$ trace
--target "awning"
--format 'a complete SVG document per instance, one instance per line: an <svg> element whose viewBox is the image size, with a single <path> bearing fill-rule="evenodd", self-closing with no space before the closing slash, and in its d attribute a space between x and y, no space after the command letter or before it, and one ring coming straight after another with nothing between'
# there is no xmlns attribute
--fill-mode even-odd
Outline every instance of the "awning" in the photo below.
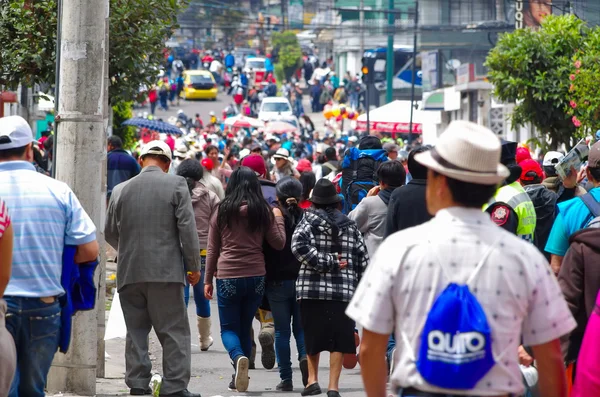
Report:
<svg viewBox="0 0 600 397"><path fill-rule="evenodd" d="M370 122L370 130L382 132L398 133L409 134L410 120L411 102L397 100L369 112ZM418 110L413 110L413 120L412 133L418 134L422 134L422 113ZM356 129L359 131L365 131L367 127L367 114L362 114L357 120L357 125Z"/></svg>
<svg viewBox="0 0 600 397"><path fill-rule="evenodd" d="M437 91L427 92L423 93L423 99L421 103L421 106L419 110L423 110L428 111L433 110L437 111L444 110L444 90L435 90Z"/></svg>

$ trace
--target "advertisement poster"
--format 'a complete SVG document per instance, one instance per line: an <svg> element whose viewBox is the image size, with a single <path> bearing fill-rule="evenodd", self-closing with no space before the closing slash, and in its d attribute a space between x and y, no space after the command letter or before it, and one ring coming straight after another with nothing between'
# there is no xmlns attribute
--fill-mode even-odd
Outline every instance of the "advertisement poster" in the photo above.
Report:
<svg viewBox="0 0 600 397"><path fill-rule="evenodd" d="M515 24L515 28L517 29L529 27L539 27L545 17L552 14L552 3L546 0L504 0L507 17L507 21Z"/></svg>
<svg viewBox="0 0 600 397"><path fill-rule="evenodd" d="M303 0L289 0L288 13L289 29L296 30L302 30L304 27L304 7Z"/></svg>

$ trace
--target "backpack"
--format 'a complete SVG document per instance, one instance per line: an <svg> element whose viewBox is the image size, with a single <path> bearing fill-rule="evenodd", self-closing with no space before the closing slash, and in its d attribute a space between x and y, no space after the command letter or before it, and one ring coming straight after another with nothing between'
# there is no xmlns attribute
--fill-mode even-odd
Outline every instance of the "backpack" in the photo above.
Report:
<svg viewBox="0 0 600 397"><path fill-rule="evenodd" d="M491 369L495 364L492 349L491 331L484 311L481 305L469 289L469 284L477 275L497 245L498 241L489 248L464 284L450 283L435 300L428 314L421 336L421 342L418 358L416 363L417 369L423 378L429 383L440 388L468 390L473 388ZM444 274L450 279L442 263L443 262L437 258ZM404 340L409 339L403 334Z"/></svg>
<svg viewBox="0 0 600 397"><path fill-rule="evenodd" d="M341 190L345 200L344 213L347 214L353 210L367 195L370 190L379 184L377 176L377 169L383 162L388 161L387 152L382 149L371 149L361 150L354 147L347 150L342 165L342 177Z"/></svg>
<svg viewBox="0 0 600 397"><path fill-rule="evenodd" d="M594 197L591 193L587 193L580 197L585 206L587 207L593 217L593 219L589 222L585 228L600 228L600 204Z"/></svg>

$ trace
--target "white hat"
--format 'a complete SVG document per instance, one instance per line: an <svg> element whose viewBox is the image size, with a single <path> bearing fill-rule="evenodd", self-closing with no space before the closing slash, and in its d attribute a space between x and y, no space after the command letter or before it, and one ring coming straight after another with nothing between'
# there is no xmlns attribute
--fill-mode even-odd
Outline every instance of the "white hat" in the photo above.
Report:
<svg viewBox="0 0 600 397"><path fill-rule="evenodd" d="M273 159L284 159L288 161L293 162L293 158L290 155L290 153L288 149L283 148L279 148L273 156Z"/></svg>
<svg viewBox="0 0 600 397"><path fill-rule="evenodd" d="M187 155L188 151L187 147L184 145L182 144L177 146L174 153L173 152L173 157L183 159L185 159Z"/></svg>
<svg viewBox="0 0 600 397"><path fill-rule="evenodd" d="M139 156L142 157L148 154L164 156L171 160L172 160L172 155L171 150L168 145L164 142L159 140L154 140L144 145Z"/></svg>
<svg viewBox="0 0 600 397"><path fill-rule="evenodd" d="M426 167L450 178L471 183L485 185L494 185L500 183L510 175L509 170L500 163L501 151L501 143L498 137L491 131L484 127L468 121L453 121L440 137L436 146L430 150L416 155L415 160Z"/></svg>
<svg viewBox="0 0 600 397"><path fill-rule="evenodd" d="M554 166L560 162L565 156L565 155L559 152L555 151L550 151L545 154L545 155L543 159L543 166Z"/></svg>
<svg viewBox="0 0 600 397"><path fill-rule="evenodd" d="M0 150L5 150L19 148L23 147L34 141L31 128L25 119L19 116L9 116L0 118Z"/></svg>
<svg viewBox="0 0 600 397"><path fill-rule="evenodd" d="M272 134L268 134L270 135L267 135L265 139L266 141L273 140L277 142L280 142L280 138L279 138L276 136Z"/></svg>
<svg viewBox="0 0 600 397"><path fill-rule="evenodd" d="M246 157L247 156L251 154L250 150L246 148L243 148L239 153L239 157L240 161Z"/></svg>
<svg viewBox="0 0 600 397"><path fill-rule="evenodd" d="M214 116L215 114L215 112L214 111L210 111L209 114L209 116Z"/></svg>
<svg viewBox="0 0 600 397"><path fill-rule="evenodd" d="M354 143L358 141L358 137L356 136L351 136L347 139L351 142L355 142Z"/></svg>

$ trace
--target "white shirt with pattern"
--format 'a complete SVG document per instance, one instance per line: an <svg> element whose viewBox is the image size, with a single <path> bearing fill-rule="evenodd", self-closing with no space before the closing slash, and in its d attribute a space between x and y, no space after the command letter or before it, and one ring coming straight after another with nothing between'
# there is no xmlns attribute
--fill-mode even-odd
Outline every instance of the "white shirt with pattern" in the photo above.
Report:
<svg viewBox="0 0 600 397"><path fill-rule="evenodd" d="M547 343L573 330L576 325L564 299L557 281L543 255L531 244L520 239L495 225L486 214L479 210L454 207L439 211L434 219L420 226L395 233L384 241L377 252L347 309L347 315L369 331L381 334L395 333L396 341L395 368L391 378L393 389L413 387L430 392L490 396L523 392L523 382L519 368L517 350L522 338L525 345L532 346ZM415 361L419 351L422 330L432 304L450 282L464 284L491 245L496 246L469 286L483 308L492 332L492 349L496 364L471 390L446 390L430 385L420 376Z"/></svg>

